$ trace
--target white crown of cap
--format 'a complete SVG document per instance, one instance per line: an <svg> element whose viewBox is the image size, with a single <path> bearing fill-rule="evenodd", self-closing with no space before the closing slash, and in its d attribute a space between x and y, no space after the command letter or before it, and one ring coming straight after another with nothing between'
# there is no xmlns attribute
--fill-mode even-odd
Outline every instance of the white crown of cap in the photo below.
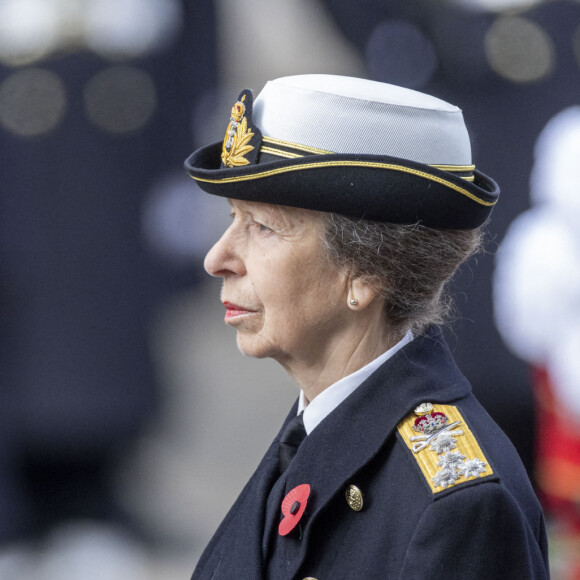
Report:
<svg viewBox="0 0 580 580"><path fill-rule="evenodd" d="M269 81L255 99L253 113L254 122L265 137L336 153L351 154L370 154L390 156L430 165L471 165L471 146L461 110L457 107L439 99L416 91L380 82L341 76L316 74L285 77Z"/></svg>

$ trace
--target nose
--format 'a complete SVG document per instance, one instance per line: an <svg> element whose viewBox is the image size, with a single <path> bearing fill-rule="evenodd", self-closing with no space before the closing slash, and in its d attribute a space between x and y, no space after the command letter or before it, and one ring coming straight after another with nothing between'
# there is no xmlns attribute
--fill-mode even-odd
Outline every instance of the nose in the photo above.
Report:
<svg viewBox="0 0 580 580"><path fill-rule="evenodd" d="M204 261L204 267L207 273L216 277L225 277L235 275L243 275L244 271L244 264L234 239L233 223L208 252Z"/></svg>

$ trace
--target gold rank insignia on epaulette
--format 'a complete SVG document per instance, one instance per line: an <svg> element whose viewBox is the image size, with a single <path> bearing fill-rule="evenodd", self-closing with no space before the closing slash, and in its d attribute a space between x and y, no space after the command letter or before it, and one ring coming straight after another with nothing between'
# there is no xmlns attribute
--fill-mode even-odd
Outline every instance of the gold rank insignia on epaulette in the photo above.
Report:
<svg viewBox="0 0 580 580"><path fill-rule="evenodd" d="M403 440L415 458L433 493L437 493L470 480L492 475L493 471L483 454L476 439L456 407L449 405L423 403L416 408L414 412L399 423L398 430Z"/></svg>

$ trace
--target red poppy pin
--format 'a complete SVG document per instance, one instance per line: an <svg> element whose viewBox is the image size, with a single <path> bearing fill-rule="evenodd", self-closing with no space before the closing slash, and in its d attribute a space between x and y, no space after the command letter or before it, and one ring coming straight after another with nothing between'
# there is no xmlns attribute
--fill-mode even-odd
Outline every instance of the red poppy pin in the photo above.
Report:
<svg viewBox="0 0 580 580"><path fill-rule="evenodd" d="M311 489L309 484L301 484L290 491L283 500L281 506L283 517L279 525L279 534L285 536L293 530L300 520L305 510Z"/></svg>

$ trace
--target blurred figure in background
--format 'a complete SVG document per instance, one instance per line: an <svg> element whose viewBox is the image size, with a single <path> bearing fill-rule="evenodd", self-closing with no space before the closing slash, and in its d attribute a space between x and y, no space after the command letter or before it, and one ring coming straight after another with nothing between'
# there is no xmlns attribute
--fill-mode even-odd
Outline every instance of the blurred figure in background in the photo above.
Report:
<svg viewBox="0 0 580 580"><path fill-rule="evenodd" d="M42 578L133 578L128 560L134 541L148 539L119 502L114 475L141 434L158 413L162 399L149 351L148 334L153 312L165 296L196 283L198 262L193 248L197 231L187 232L191 239L179 240L179 216L199 211L194 200L188 205L180 194L180 183L188 184L179 161L191 147L191 107L216 85L214 4L173 0L0 0L0 269L1 283L0 328L0 547L5 554L22 542L45 541L60 558L58 570L49 562L37 575ZM79 573L73 564L87 550L96 568ZM18 577L0 568L0 578ZM67 544L75 553L68 560Z"/></svg>
<svg viewBox="0 0 580 580"><path fill-rule="evenodd" d="M577 168L580 157L580 106L566 108L550 120L536 142L534 165L530 182L531 209L519 216L509 228L497 255L494 285L494 298L496 323L506 343L514 353L531 366L537 405L537 436L536 481L545 509L557 524L555 536L577 544L580 540L580 235L578 227L580 216L580 188L577 181ZM580 557L574 547L564 558L572 558L571 571L562 578L580 578Z"/></svg>

